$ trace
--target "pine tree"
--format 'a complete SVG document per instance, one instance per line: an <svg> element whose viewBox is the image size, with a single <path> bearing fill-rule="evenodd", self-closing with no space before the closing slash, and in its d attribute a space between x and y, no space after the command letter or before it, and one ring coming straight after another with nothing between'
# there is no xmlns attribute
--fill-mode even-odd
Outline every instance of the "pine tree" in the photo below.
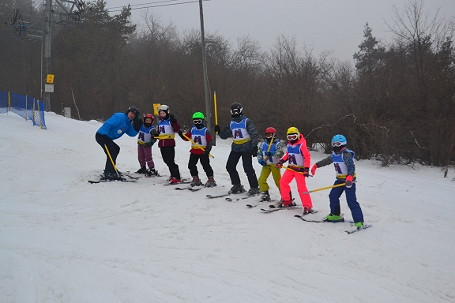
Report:
<svg viewBox="0 0 455 303"><path fill-rule="evenodd" d="M372 28L366 23L364 31L364 39L359 46L360 51L356 53L352 56L356 61L356 65L357 70L361 73L365 73L372 72L376 70L382 65L383 57L384 59L385 49L380 46L380 42L372 35Z"/></svg>

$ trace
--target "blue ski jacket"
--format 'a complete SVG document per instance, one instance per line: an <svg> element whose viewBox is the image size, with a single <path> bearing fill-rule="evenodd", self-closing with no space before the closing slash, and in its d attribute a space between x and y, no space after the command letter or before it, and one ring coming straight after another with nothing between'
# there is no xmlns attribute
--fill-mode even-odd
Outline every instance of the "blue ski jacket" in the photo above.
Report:
<svg viewBox="0 0 455 303"><path fill-rule="evenodd" d="M125 113L120 112L113 115L96 131L100 134L105 135L114 140L120 138L125 132L128 136L133 137L139 133L132 127L132 122Z"/></svg>

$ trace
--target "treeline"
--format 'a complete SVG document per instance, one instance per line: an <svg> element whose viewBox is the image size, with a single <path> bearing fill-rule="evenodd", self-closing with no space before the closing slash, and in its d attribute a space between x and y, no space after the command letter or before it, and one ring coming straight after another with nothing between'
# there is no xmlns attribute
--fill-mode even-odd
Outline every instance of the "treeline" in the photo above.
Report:
<svg viewBox="0 0 455 303"><path fill-rule="evenodd" d="M278 129L280 137L284 138L286 129L291 126L297 126L311 144L327 143L334 134L341 133L348 137L350 146L360 158L376 158L386 165L390 163L418 163L441 166L453 165L455 160L455 55L453 43L453 29L441 19L424 19L423 2L416 1L407 5L402 12L396 10L393 41L386 45L375 38L371 26L365 25L358 52L354 54L355 67L325 55L315 56L311 51L297 48L295 41L284 36L278 37L273 48L265 52L252 40L245 38L238 41L236 47L219 35L206 34L206 50L210 90L217 93L219 124L229 123L229 105L235 101L243 103L245 114L254 121L260 131L271 125ZM135 105L143 112L152 112L152 103L168 104L182 125L191 126L191 113L205 110L201 40L197 31L180 36L172 25L165 26L152 17L147 18L146 30L138 31L130 21L130 9L125 7L118 15L112 16L107 12L104 1L89 2L80 22L54 27L52 46L52 70L56 78L55 91L51 97L51 109L60 114L63 107L71 107L73 116L86 120L108 118L113 112L126 110L128 106ZM7 90L39 96L41 84L40 76L41 41L29 42L12 38L12 26L2 25L0 32L1 37L0 60L3 71L0 75L0 90ZM16 7L32 16L39 17L44 13L33 7L31 0L3 0L0 4L0 12L10 12Z"/></svg>

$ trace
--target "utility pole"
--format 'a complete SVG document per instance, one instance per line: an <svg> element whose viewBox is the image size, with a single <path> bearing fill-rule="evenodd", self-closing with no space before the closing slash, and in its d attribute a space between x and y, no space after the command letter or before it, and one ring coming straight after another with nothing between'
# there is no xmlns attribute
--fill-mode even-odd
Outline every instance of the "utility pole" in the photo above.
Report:
<svg viewBox="0 0 455 303"><path fill-rule="evenodd" d="M206 52L204 26L203 11L202 0L199 0L200 15L201 33L202 55L203 70L204 90L204 96L206 109L207 123L207 128L211 131L213 131L212 124L213 120L212 107L209 88L207 71ZM216 136L214 133L213 140L213 145L216 145Z"/></svg>
<svg viewBox="0 0 455 303"><path fill-rule="evenodd" d="M41 77L47 77L47 75L51 73L51 38L52 18L53 14L52 13L52 0L46 0L45 4L45 8L43 30L43 63L44 75ZM41 87L42 91L42 97L47 111L51 111L50 96L50 91Z"/></svg>

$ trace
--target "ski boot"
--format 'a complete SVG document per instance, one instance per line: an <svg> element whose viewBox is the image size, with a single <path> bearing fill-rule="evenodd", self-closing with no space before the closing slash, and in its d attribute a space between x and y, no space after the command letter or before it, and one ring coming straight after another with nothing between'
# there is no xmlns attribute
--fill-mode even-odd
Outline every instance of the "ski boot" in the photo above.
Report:
<svg viewBox="0 0 455 303"><path fill-rule="evenodd" d="M271 201L271 199L268 191L265 191L264 193L263 191L261 197L260 202L264 202Z"/></svg>
<svg viewBox="0 0 455 303"><path fill-rule="evenodd" d="M169 184L177 184L181 183L181 180L174 177L171 177L169 181Z"/></svg>
<svg viewBox="0 0 455 303"><path fill-rule="evenodd" d="M207 187L214 187L218 185L215 182L213 177L208 177L208 179L204 186Z"/></svg>
<svg viewBox="0 0 455 303"><path fill-rule="evenodd" d="M323 220L323 221L328 222L334 222L332 223L340 222L344 222L344 218L343 215L338 215L330 214L326 216Z"/></svg>
<svg viewBox="0 0 455 303"><path fill-rule="evenodd" d="M279 204L278 203L278 207L282 208L295 206L291 200L281 200Z"/></svg>
<svg viewBox="0 0 455 303"><path fill-rule="evenodd" d="M259 194L260 193L258 188L250 188L247 194L249 195L247 196L254 196Z"/></svg>
<svg viewBox="0 0 455 303"><path fill-rule="evenodd" d="M146 175L150 177L151 176L159 176L158 172L153 168L149 168L151 169L147 170Z"/></svg>
<svg viewBox="0 0 455 303"><path fill-rule="evenodd" d="M304 207L303 215L311 214L316 212L316 211L309 207Z"/></svg>
<svg viewBox="0 0 455 303"><path fill-rule="evenodd" d="M362 222L355 222L354 225L357 229L362 229L364 227L364 223Z"/></svg>
<svg viewBox="0 0 455 303"><path fill-rule="evenodd" d="M104 173L101 178L102 180L106 180L113 181L117 180L121 181L126 179L122 177L121 176L114 172L107 172L109 173Z"/></svg>
<svg viewBox="0 0 455 303"><path fill-rule="evenodd" d="M145 166L140 166L142 167L135 172L141 174L146 174L147 170Z"/></svg>
<svg viewBox="0 0 455 303"><path fill-rule="evenodd" d="M198 176L193 176L193 179L191 183L190 184L191 187L198 186L202 185L202 183L200 179L199 180Z"/></svg>
<svg viewBox="0 0 455 303"><path fill-rule="evenodd" d="M238 194L246 192L246 191L242 185L240 184L235 184L237 185L233 185L229 192L231 194Z"/></svg>

